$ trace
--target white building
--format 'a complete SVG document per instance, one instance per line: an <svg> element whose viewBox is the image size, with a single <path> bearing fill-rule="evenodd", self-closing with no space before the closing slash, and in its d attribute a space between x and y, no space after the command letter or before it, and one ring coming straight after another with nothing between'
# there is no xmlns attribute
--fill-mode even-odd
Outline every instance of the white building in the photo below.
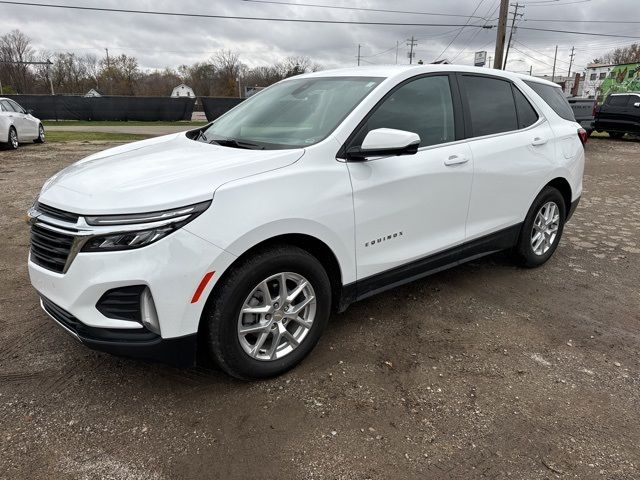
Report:
<svg viewBox="0 0 640 480"><path fill-rule="evenodd" d="M97 90L92 88L83 96L88 97L100 97L103 95Z"/></svg>
<svg viewBox="0 0 640 480"><path fill-rule="evenodd" d="M588 64L586 70L583 91L583 96L587 98L596 98L604 81L609 75L615 65L611 64Z"/></svg>
<svg viewBox="0 0 640 480"><path fill-rule="evenodd" d="M171 95L171 97L176 98L182 97L195 98L195 94L192 88L184 84L181 84L173 88Z"/></svg>

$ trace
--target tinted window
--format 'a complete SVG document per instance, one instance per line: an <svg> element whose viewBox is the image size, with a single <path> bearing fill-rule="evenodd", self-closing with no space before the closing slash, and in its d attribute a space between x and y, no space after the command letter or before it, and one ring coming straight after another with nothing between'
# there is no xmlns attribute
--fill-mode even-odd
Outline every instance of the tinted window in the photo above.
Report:
<svg viewBox="0 0 640 480"><path fill-rule="evenodd" d="M513 92L517 111L519 128L526 128L534 124L538 120L538 116L535 110L524 95L513 85Z"/></svg>
<svg viewBox="0 0 640 480"><path fill-rule="evenodd" d="M382 79L371 77L310 77L306 78L296 78L278 83L251 97L213 122L204 132L203 141L234 140L268 149L301 148L312 145L326 138L363 99L373 91Z"/></svg>
<svg viewBox="0 0 640 480"><path fill-rule="evenodd" d="M608 103L610 106L619 107L626 106L629 96L625 95L612 95L609 99Z"/></svg>
<svg viewBox="0 0 640 480"><path fill-rule="evenodd" d="M467 97L473 136L480 136L516 130L518 125L513 93L509 82L497 79L477 76L463 76L462 81Z"/></svg>
<svg viewBox="0 0 640 480"><path fill-rule="evenodd" d="M15 111L15 112L22 113L26 113L22 107L14 101L10 100L9 101L9 102Z"/></svg>
<svg viewBox="0 0 640 480"><path fill-rule="evenodd" d="M566 120L575 121L575 118L572 110L562 91L559 86L557 87L536 82L528 81L524 82L537 93L554 111L560 117Z"/></svg>
<svg viewBox="0 0 640 480"><path fill-rule="evenodd" d="M16 112L15 111L11 105L7 100L2 100L0 102L4 108L4 111L12 112Z"/></svg>
<svg viewBox="0 0 640 480"><path fill-rule="evenodd" d="M448 76L430 76L415 80L400 87L384 100L374 111L358 134L353 145L360 145L369 131L380 128L392 128L417 133L421 138L420 147L455 141L455 135L453 105Z"/></svg>

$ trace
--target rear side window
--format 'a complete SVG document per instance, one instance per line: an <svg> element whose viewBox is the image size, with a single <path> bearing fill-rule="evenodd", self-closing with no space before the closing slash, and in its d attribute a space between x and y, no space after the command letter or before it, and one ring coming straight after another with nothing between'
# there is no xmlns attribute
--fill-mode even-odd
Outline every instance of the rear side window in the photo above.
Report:
<svg viewBox="0 0 640 480"><path fill-rule="evenodd" d="M26 113L22 107L18 104L15 102L11 100L9 100L9 104L13 107L14 111L18 113Z"/></svg>
<svg viewBox="0 0 640 480"><path fill-rule="evenodd" d="M561 89L553 86L530 81L525 81L525 83L537 93L554 111L557 114L563 119L571 121L575 121L575 117L572 110Z"/></svg>
<svg viewBox="0 0 640 480"><path fill-rule="evenodd" d="M481 136L511 131L518 129L518 121L515 104L510 82L487 77L463 75L462 84L466 93L473 136Z"/></svg>
<svg viewBox="0 0 640 480"><path fill-rule="evenodd" d="M3 108L4 111L11 112L15 112L14 108L11 105L7 100L2 100L0 103L2 104Z"/></svg>
<svg viewBox="0 0 640 480"><path fill-rule="evenodd" d="M626 106L628 101L629 97L628 95L612 95L609 99L608 103L610 106L617 107L621 107Z"/></svg>
<svg viewBox="0 0 640 480"><path fill-rule="evenodd" d="M514 86L512 86L517 111L519 128L526 128L536 123L539 117L536 111L519 89Z"/></svg>
<svg viewBox="0 0 640 480"><path fill-rule="evenodd" d="M393 92L379 104L358 133L352 145L360 145L369 131L380 128L389 128L403 130L417 133L420 137L420 147L455 141L454 111L450 85L448 76L430 76L417 79L403 85Z"/></svg>

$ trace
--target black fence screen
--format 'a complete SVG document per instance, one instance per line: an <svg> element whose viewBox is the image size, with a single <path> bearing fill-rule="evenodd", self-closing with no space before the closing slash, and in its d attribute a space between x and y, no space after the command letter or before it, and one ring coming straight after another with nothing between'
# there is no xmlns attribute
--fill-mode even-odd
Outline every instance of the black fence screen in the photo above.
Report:
<svg viewBox="0 0 640 480"><path fill-rule="evenodd" d="M214 120L243 101L243 98L223 97L198 97L201 103L208 122Z"/></svg>
<svg viewBox="0 0 640 480"><path fill-rule="evenodd" d="M85 120L144 121L172 121L191 120L195 102L195 98L145 97L109 96L95 97L74 96L66 95L7 95L26 109L33 111L33 115L44 120Z"/></svg>

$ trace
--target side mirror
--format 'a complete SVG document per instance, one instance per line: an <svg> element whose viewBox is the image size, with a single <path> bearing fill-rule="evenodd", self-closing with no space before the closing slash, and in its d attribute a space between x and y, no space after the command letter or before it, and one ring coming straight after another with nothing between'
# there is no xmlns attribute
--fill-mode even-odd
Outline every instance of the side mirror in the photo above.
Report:
<svg viewBox="0 0 640 480"><path fill-rule="evenodd" d="M26 112L26 114L31 115L33 112L33 110L31 109L27 109Z"/></svg>
<svg viewBox="0 0 640 480"><path fill-rule="evenodd" d="M634 105L635 108L640 108L640 102L635 102Z"/></svg>
<svg viewBox="0 0 640 480"><path fill-rule="evenodd" d="M368 132L360 147L353 147L347 150L347 158L353 160L364 160L368 157L405 155L412 155L417 152L420 142L420 138L418 134L411 132L401 130L385 128L380 128Z"/></svg>

